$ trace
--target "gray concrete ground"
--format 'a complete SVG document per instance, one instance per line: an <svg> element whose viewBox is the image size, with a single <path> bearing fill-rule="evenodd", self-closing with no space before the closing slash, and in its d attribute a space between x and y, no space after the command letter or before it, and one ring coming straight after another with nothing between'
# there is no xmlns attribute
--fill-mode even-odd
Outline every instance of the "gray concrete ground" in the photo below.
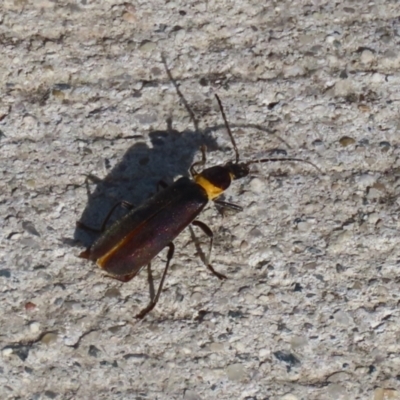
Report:
<svg viewBox="0 0 400 400"><path fill-rule="evenodd" d="M0 345L0 399L185 399L296 400L305 399L400 399L399 232L399 195L400 7L397 1L188 1L3 0L0 6L1 81L0 114L0 280L1 284ZM138 205L154 192L159 179L172 182L200 158L199 146L208 145L208 166L231 160L234 154L213 94L220 94L243 160L269 156L298 157L314 162L324 173L307 164L291 162L255 165L249 177L234 183L224 198L245 207L244 212L220 214L211 204L200 218L216 232L212 265L230 278L222 283L203 266L193 241L205 249L208 241L199 230L185 231L176 241L176 255L158 306L141 322L134 316L150 300L146 271L125 285L108 278L92 263L76 257L95 237L75 228L77 219L98 227L110 207L122 198ZM166 255L164 251L151 264L156 281L161 275ZM90 197L84 184L87 173L99 178L89 184ZM184 102L189 105L197 121L192 119Z"/></svg>

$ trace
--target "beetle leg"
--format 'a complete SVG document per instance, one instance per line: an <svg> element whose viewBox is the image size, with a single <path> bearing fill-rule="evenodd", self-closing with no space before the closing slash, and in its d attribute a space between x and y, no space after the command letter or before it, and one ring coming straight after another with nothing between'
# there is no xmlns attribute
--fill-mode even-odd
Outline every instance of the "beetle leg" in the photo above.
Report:
<svg viewBox="0 0 400 400"><path fill-rule="evenodd" d="M200 149L202 153L202 159L192 164L190 168L190 173L192 177L197 174L195 167L200 166L204 166L206 162L206 147L207 146L203 145L200 148Z"/></svg>
<svg viewBox="0 0 400 400"><path fill-rule="evenodd" d="M152 272L151 268L151 264L150 262L147 266L147 275L149 287L149 293L151 301L153 298L154 300L155 294L154 285L154 281Z"/></svg>
<svg viewBox="0 0 400 400"><path fill-rule="evenodd" d="M204 223L200 221L196 220L192 222L192 225L199 227L210 239L209 251L207 257L205 261L205 263L208 269L216 276L221 280L226 279L228 278L224 275L225 274L220 273L213 268L209 261L210 261L211 253L212 252L213 240L214 236L212 230Z"/></svg>
<svg viewBox="0 0 400 400"><path fill-rule="evenodd" d="M218 206L229 209L239 212L243 211L243 207L240 206L236 204L223 201L224 200L214 200L214 203Z"/></svg>
<svg viewBox="0 0 400 400"><path fill-rule="evenodd" d="M167 260L165 268L155 297L151 300L147 307L140 311L136 316L136 318L141 319L155 307L159 299L164 282L169 268L170 262L173 257L174 252L175 248L174 244L172 242L168 244L169 250L167 256Z"/></svg>
<svg viewBox="0 0 400 400"><path fill-rule="evenodd" d="M134 208L134 206L128 202L126 201L121 201L114 205L109 212L105 218L100 228L96 228L90 227L83 223L79 221L76 222L76 226L79 228L90 231L98 233L100 233L104 232L105 228L106 225L111 216L115 209L119 206L121 206L128 209L129 210Z"/></svg>
<svg viewBox="0 0 400 400"><path fill-rule="evenodd" d="M210 261L213 243L213 240L214 236L212 230L204 223L200 221L196 220L192 222L192 225L195 226L199 227L210 239L209 249L207 257L203 260L206 265L209 265L209 261Z"/></svg>

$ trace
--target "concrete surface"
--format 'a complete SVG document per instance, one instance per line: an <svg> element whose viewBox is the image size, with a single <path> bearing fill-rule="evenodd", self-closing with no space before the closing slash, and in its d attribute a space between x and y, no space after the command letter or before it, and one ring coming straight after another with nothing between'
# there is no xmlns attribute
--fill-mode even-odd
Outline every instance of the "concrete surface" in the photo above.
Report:
<svg viewBox="0 0 400 400"><path fill-rule="evenodd" d="M184 1L3 0L0 6L1 81L0 114L0 280L1 284L0 345L0 399L186 399L294 400L333 399L400 399L399 191L400 7L397 1ZM199 146L208 145L208 166L231 160L234 154L213 94L218 93L222 99L243 160L275 155L302 158L314 162L324 173L303 162L272 163L253 166L249 177L234 183L224 198L246 207L242 213L220 215L212 204L200 217L216 232L212 265L230 278L222 283L203 266L191 236L204 249L208 243L201 232L186 230L176 241L176 255L157 309L139 323L134 316L150 299L146 272L125 285L108 278L92 263L76 257L95 237L74 228L77 219L98 227L110 207L122 198L138 205L155 191L157 180L173 181L200 157ZM164 252L151 264L155 278L160 277L166 257ZM84 179L89 173L92 177L89 199Z"/></svg>

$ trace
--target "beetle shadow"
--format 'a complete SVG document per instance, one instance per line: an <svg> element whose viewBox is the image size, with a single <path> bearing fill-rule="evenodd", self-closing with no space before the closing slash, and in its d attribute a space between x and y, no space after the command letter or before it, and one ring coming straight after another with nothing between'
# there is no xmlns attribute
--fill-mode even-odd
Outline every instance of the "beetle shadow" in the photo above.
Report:
<svg viewBox="0 0 400 400"><path fill-rule="evenodd" d="M180 132L172 128L172 120L167 120L167 129L149 132L150 146L142 140L132 145L126 152L120 162L115 165L102 180L89 174L87 183L88 193L88 201L79 221L84 224L95 229L99 229L111 208L121 201L125 201L137 207L157 191L158 184L161 180L168 184L172 183L177 176L189 176L189 170L201 146L205 145L210 153L218 148L216 141L212 137L211 132L187 130ZM87 247L91 245L99 234L76 227L74 234L74 241L78 242ZM127 209L118 206L111 216L109 224L127 213ZM93 187L95 183L95 190L89 191Z"/></svg>
<svg viewBox="0 0 400 400"><path fill-rule="evenodd" d="M186 109L194 126L194 130L186 130L182 132L172 129L172 119L167 119L167 129L149 132L151 148L144 142L138 142L131 146L125 154L120 162L114 166L104 179L95 178L96 187L93 192L88 191L88 203L79 220L82 224L99 229L109 212L118 202L125 201L135 206L139 205L156 192L158 183L162 180L169 184L178 176L188 176L188 172L200 147L205 145L209 153L219 148L213 136L213 132L227 127L223 124L200 130L197 117L180 89L177 81L172 74L164 54L162 54L161 59L170 83L173 85L180 100ZM74 240L89 248L97 235L77 227L74 233ZM230 128L255 128L267 134L272 134L288 147L291 147L272 130L263 126L252 124L232 124ZM110 222L115 221L128 211L118 207L112 215Z"/></svg>

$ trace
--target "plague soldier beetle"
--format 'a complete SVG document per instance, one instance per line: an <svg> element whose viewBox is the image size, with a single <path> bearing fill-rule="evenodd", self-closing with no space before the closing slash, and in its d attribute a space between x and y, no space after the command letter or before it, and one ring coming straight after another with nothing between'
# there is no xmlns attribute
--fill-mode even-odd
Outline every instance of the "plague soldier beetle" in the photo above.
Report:
<svg viewBox="0 0 400 400"><path fill-rule="evenodd" d="M239 162L239 154L234 137L231 131L220 98L215 94L228 133L235 153L235 160L225 164L207 168L200 172L195 169L199 166L204 166L206 160L204 147L202 150L202 160L194 163L190 168L191 179L187 177L182 177L169 186L163 184L164 188L136 208L124 202L117 204L111 210L99 230L103 234L88 248L78 256L93 261L112 277L123 282L128 282L138 274L157 255L168 246L167 261L156 294L147 306L135 316L141 319L156 306L175 250L173 241L183 230L191 224L200 228L210 239L209 250L205 262L209 270L220 279L226 279L226 276L216 271L209 262L213 243L213 233L207 225L196 219L210 200L223 207L241 210L239 206L217 199L230 185L232 181L248 176L251 164L257 163L291 161L305 162L318 169L313 163L299 158L266 158L244 162ZM105 229L106 224L111 214L119 204L132 208L126 215ZM96 231L78 222L78 227L90 230Z"/></svg>

